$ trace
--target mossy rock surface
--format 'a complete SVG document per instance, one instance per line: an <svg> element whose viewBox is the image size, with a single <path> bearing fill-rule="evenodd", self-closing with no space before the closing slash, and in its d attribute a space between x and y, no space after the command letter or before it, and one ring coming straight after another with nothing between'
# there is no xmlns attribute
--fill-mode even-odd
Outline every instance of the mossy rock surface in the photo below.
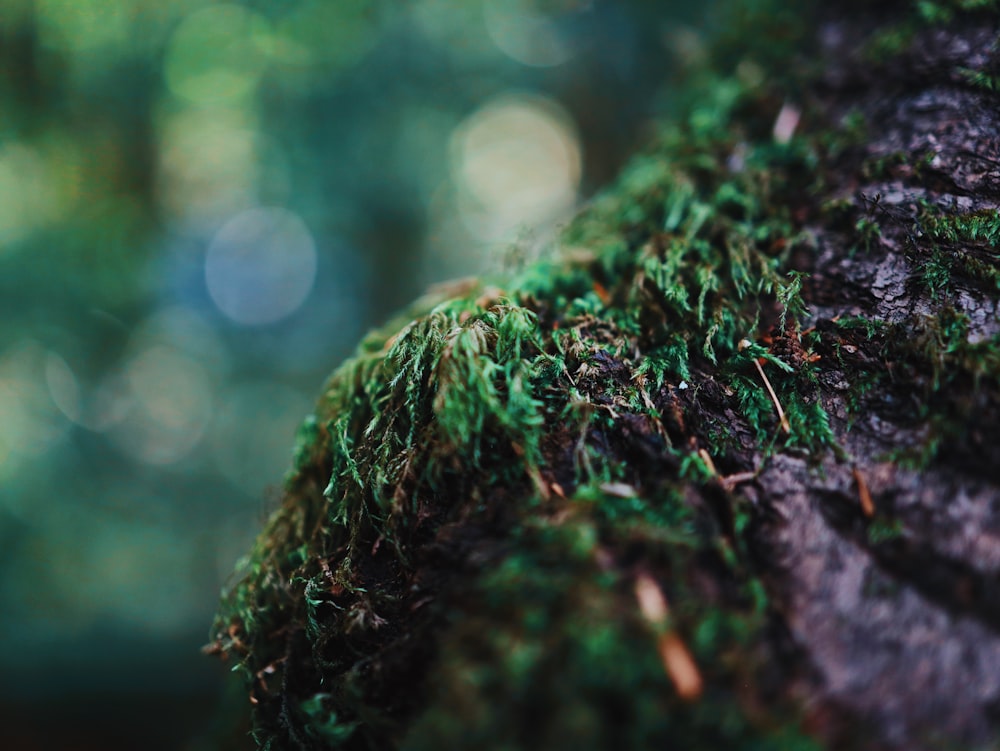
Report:
<svg viewBox="0 0 1000 751"><path fill-rule="evenodd" d="M1000 98L991 83L1000 71L997 5L967 1L841 5L812 15L768 3L738 4L746 47L723 37L693 79L689 108L563 234L552 256L495 283L469 282L429 295L400 321L371 336L332 377L302 431L282 506L269 522L224 604L213 630L214 648L239 665L250 694L256 743L266 749L648 749L989 748L1000 733L1000 244Z"/></svg>

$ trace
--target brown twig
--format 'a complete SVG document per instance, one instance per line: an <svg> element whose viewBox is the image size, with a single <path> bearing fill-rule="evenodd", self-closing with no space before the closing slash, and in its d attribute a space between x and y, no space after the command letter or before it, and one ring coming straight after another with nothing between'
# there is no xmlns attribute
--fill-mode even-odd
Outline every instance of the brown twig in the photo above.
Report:
<svg viewBox="0 0 1000 751"><path fill-rule="evenodd" d="M788 420L774 390L772 386L764 372L763 368L759 360L755 358L754 363L763 381L778 414L783 431L787 434L791 433L790 425Z"/></svg>
<svg viewBox="0 0 1000 751"><path fill-rule="evenodd" d="M861 472L857 467L852 467L852 473L858 488L859 498L862 511L865 517L872 518L875 514L876 510L867 484Z"/></svg>
<svg viewBox="0 0 1000 751"><path fill-rule="evenodd" d="M661 589L648 573L642 572L635 579L635 595L644 618L660 631L656 645L665 671L672 681L679 696L686 701L698 700L703 691L703 679L688 648L674 630L670 629L668 623L669 607Z"/></svg>

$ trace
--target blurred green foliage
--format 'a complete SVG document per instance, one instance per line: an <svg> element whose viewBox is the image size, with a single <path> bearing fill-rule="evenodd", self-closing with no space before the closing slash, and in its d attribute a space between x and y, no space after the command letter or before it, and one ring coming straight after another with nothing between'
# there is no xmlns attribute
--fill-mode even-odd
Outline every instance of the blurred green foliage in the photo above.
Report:
<svg viewBox="0 0 1000 751"><path fill-rule="evenodd" d="M209 718L220 698L218 667L198 655L222 584L279 492L295 433L325 375L352 349L360 334L435 280L481 271L530 253L579 200L608 179L670 102L668 83L677 62L698 53L698 35L671 3L599 0L415 0L403 4L377 0L256 0L217 4L196 0L4 0L0 5L0 606L0 720L5 721L5 749L63 745L53 715L73 723L75 748L134 747L151 718L177 717L147 748L214 747ZM106 708L126 705L128 722Z"/></svg>

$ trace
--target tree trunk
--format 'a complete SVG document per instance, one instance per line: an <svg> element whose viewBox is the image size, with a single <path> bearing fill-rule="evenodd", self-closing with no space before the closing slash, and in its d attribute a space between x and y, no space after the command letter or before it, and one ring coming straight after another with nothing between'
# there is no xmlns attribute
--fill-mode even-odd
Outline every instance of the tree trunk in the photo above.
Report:
<svg viewBox="0 0 1000 751"><path fill-rule="evenodd" d="M419 302L411 321L372 335L332 378L301 438L286 494L216 622L214 649L238 661L248 682L258 743L270 749L989 748L1000 735L1000 175L1000 40L995 2L846 3L821 18L732 11L744 48L719 40L708 63L693 72L690 111L565 231L561 253L494 287L474 283Z"/></svg>

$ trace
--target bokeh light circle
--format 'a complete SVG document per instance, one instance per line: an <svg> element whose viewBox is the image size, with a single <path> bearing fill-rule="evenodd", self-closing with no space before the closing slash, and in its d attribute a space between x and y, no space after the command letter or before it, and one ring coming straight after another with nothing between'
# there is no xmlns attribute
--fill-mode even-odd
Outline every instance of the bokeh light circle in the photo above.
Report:
<svg viewBox="0 0 1000 751"><path fill-rule="evenodd" d="M336 2L308 2L292 3L275 19L271 37L270 56L279 64L296 66L325 65L327 70L343 70L356 63L371 50L379 37L373 0L336 0Z"/></svg>
<svg viewBox="0 0 1000 751"><path fill-rule="evenodd" d="M571 208L575 202L581 175L581 148L573 121L557 103L541 96L511 93L505 93L491 100L471 115L457 128L452 137L451 158L453 179L459 189L459 204L464 213L475 219L484 229L480 235L495 234L495 229L507 230L516 225L532 226L553 220Z"/></svg>
<svg viewBox="0 0 1000 751"><path fill-rule="evenodd" d="M121 450L143 462L155 465L170 465L186 457L200 441L213 413L213 398L211 381L204 367L194 359L170 346L154 344L137 352L127 365L124 374L130 400L129 409L123 420L115 429L115 439Z"/></svg>
<svg viewBox="0 0 1000 751"><path fill-rule="evenodd" d="M164 65L164 73L167 85L171 92L183 99L201 104L238 99L251 93L267 63L270 35L268 22L261 15L238 5L218 4L199 10L186 17L174 32L168 44Z"/></svg>
<svg viewBox="0 0 1000 751"><path fill-rule="evenodd" d="M176 218L194 222L220 218L253 204L260 179L261 137L250 114L242 109L194 108L170 114L161 119L160 130L159 196L164 208Z"/></svg>
<svg viewBox="0 0 1000 751"><path fill-rule="evenodd" d="M573 57L573 49L563 38L553 20L542 12L536 0L483 0L483 13L487 31L492 41L504 54L522 64L533 67L551 67L563 64Z"/></svg>
<svg viewBox="0 0 1000 751"><path fill-rule="evenodd" d="M314 239L305 224L296 214L281 208L258 208L242 212L225 224L214 237L209 247L205 264L205 276L209 294L219 310L236 323L247 325L259 325L272 323L288 316L300 307L310 293L316 276L317 260Z"/></svg>

